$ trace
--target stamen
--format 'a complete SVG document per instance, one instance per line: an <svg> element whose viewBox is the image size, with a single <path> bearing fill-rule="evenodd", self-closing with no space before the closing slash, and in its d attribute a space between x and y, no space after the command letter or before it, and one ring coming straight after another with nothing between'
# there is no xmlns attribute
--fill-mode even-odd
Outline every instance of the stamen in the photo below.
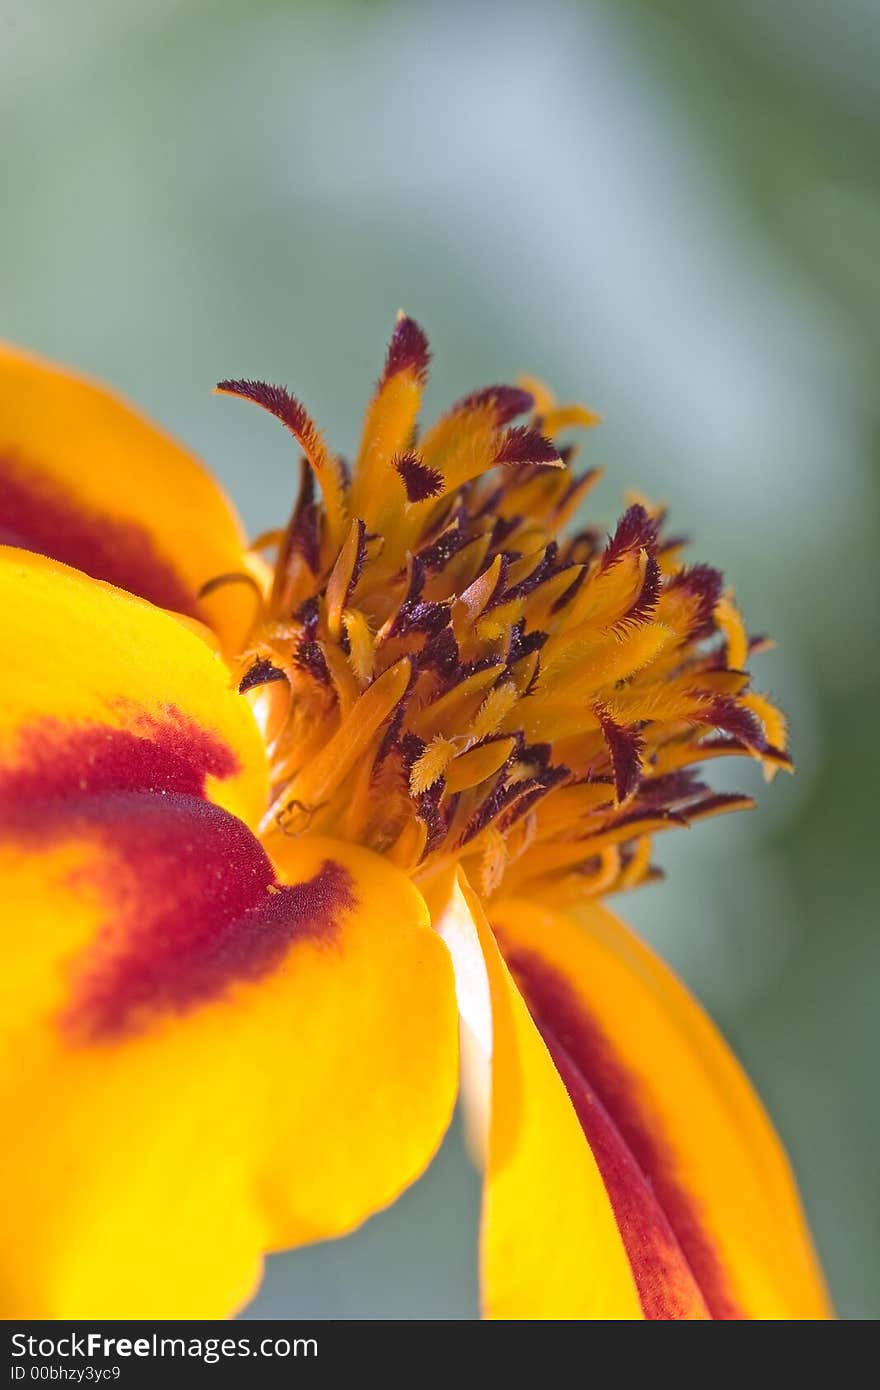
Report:
<svg viewBox="0 0 880 1390"><path fill-rule="evenodd" d="M572 473L573 446L555 441L561 430L594 426L599 417L581 406L559 405L542 383L489 387L464 396L421 435L417 422L430 354L425 336L412 319L399 318L370 406L351 478L328 450L304 408L285 389L251 381L226 381L219 389L252 399L282 420L306 455L297 503L287 527L259 539L278 548L272 592L242 662L241 691L287 680L290 699L276 702L271 750L273 792L264 832L333 834L362 843L418 878L460 861L484 893L551 890L563 900L639 886L659 876L651 861L652 834L750 804L749 798L712 792L693 772L696 765L720 756L749 755L760 760L768 777L787 765L785 720L766 697L751 691L745 665L767 640L750 638L716 568L681 564L682 539L664 536L665 513L641 499L631 501L610 537L592 525L561 534L600 472Z"/></svg>
<svg viewBox="0 0 880 1390"><path fill-rule="evenodd" d="M413 319L401 314L398 319L393 332L387 355L381 385L385 384L394 376L406 370L412 370L421 385L425 384L431 354L427 339L423 331Z"/></svg>

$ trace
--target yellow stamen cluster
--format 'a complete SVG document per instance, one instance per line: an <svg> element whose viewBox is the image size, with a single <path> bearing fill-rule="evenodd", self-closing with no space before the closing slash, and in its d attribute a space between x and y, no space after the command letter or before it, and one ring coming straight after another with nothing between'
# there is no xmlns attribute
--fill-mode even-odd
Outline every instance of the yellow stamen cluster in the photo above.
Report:
<svg viewBox="0 0 880 1390"><path fill-rule="evenodd" d="M264 830L337 835L368 846L420 878L460 860L482 892L553 889L556 901L634 886L652 876L650 837L656 831L749 803L748 798L712 795L694 776L693 764L724 754L750 752L770 771L787 764L784 720L766 699L749 691L749 638L716 570L682 565L679 542L662 537L663 514L638 502L628 507L611 538L589 528L561 536L598 474L572 472L574 449L557 447L557 435L597 419L581 406L559 405L540 383L489 388L464 398L421 435L417 422L429 355L425 337L412 319L399 318L351 475L329 451L302 406L283 389L251 381L225 381L218 389L252 399L281 419L304 453L299 497L287 528L258 542L276 547L275 574L241 663L241 687L262 711L273 768L272 800Z"/></svg>

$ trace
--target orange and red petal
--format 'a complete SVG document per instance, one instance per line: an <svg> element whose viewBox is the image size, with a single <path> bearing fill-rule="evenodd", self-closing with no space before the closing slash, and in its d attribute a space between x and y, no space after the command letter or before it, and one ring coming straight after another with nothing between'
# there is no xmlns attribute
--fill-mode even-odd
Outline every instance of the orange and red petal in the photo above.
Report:
<svg viewBox="0 0 880 1390"><path fill-rule="evenodd" d="M230 648L240 643L254 610L255 596L247 584L226 586L221 604L215 596L199 600L199 589L214 577L247 570L242 531L236 515L219 486L189 452L106 388L28 353L0 344L0 542L43 553L145 598L155 604L210 623Z"/></svg>
<svg viewBox="0 0 880 1390"><path fill-rule="evenodd" d="M448 953L429 928L425 904L406 879L370 853L330 842L288 841L274 864L248 827L265 803L266 764L250 711L211 650L166 613L33 555L9 550L0 557L0 587L13 661L4 674L0 744L0 863L5 925L0 1093L15 1129L0 1158L0 1201L7 1250L1 1300L6 1316L219 1316L233 1310L253 1291L264 1251L345 1231L392 1198L425 1167L447 1124L456 1083L455 1004Z"/></svg>
<svg viewBox="0 0 880 1390"><path fill-rule="evenodd" d="M436 923L453 956L462 1015L464 1081L472 1099L486 1098L485 1175L480 1261L484 1314L494 1319L641 1319L642 1307L613 1206L596 1158L587 1143L563 1081L501 955L477 897L463 879Z"/></svg>
<svg viewBox="0 0 880 1390"><path fill-rule="evenodd" d="M558 1070L603 1179L647 1318L814 1319L832 1315L787 1160L756 1094L716 1029L673 974L607 910L595 904L581 910L577 922L534 902L510 900L492 908L492 921L504 956Z"/></svg>

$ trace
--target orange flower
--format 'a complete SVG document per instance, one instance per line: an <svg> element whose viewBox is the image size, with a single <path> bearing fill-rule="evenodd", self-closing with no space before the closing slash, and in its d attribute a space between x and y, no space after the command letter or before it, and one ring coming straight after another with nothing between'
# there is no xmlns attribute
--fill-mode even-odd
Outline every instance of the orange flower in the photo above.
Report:
<svg viewBox="0 0 880 1390"><path fill-rule="evenodd" d="M1 1155L6 1317L175 1317L228 1315L254 1292L264 1252L347 1232L392 1199L427 1166L448 1124L461 1073L474 1146L486 1163L481 1258L485 1313L504 1318L820 1318L829 1310L785 1156L750 1085L707 1018L665 967L601 904L603 896L650 880L652 834L747 802L707 791L692 769L707 758L747 752L772 772L788 765L783 717L748 685L749 639L716 570L684 566L657 510L634 501L609 540L590 528L562 537L596 474L575 475L557 434L597 419L579 406L559 406L540 383L492 387L461 400L424 434L416 428L429 351L415 322L399 318L351 474L286 390L247 380L220 384L277 415L305 455L292 519L248 550L227 500L189 454L101 388L11 349L0 355L0 590L6 635L0 710L0 855L5 931L3 1107L15 1124Z"/></svg>

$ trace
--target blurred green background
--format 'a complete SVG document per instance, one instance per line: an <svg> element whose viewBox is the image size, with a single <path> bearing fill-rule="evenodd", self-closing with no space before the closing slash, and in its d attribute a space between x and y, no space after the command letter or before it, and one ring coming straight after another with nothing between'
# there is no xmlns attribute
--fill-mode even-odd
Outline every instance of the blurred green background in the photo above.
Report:
<svg viewBox="0 0 880 1390"><path fill-rule="evenodd" d="M857 1319L880 1314L880 1206L877 1199L880 938L876 930L877 646L877 377L880 364L880 5L869 0L543 0L538 3L295 3L279 0L4 0L0 8L0 332L108 378L194 446L224 479L252 530L278 523L291 499L296 463L282 430L208 392L221 375L284 380L349 453L399 305L425 323L436 353L429 406L526 368L605 412L587 453L608 472L590 510L611 525L630 485L669 501L675 525L697 536L693 556L724 567L754 629L776 634L779 650L761 659L756 679L789 709L799 774L760 791L760 810L657 842L668 881L616 904L671 960L715 1014L755 1077L789 1146L840 1314ZM477 1184L454 1134L425 1180L352 1239L273 1259L252 1312L269 1317L467 1317L475 1314Z"/></svg>

